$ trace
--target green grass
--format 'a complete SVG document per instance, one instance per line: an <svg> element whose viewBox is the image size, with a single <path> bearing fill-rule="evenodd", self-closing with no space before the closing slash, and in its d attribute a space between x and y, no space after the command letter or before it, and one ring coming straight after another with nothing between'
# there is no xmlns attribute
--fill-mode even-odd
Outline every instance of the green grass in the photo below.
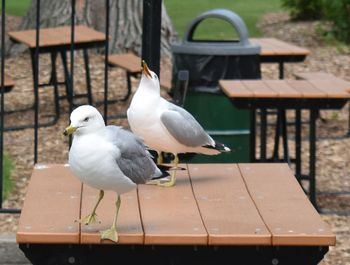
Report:
<svg viewBox="0 0 350 265"><path fill-rule="evenodd" d="M261 36L261 32L256 28L256 24L261 16L266 13L282 10L280 0L215 0L217 1L209 0L194 0L188 1L168 0L164 0L168 14L171 18L175 28L179 36L179 40L181 40L188 24L196 17L202 13L209 10L219 8L223 8L231 10L238 14L244 20L249 32L249 36L253 37L257 37ZM222 20L216 19L208 19L208 21L204 20L198 27L195 34L195 39L213 39L211 40L220 39L235 39L237 34L230 24Z"/></svg>
<svg viewBox="0 0 350 265"><path fill-rule="evenodd" d="M7 198L8 195L12 189L11 173L12 167L12 163L8 155L4 155L3 164L4 165L3 170L3 199Z"/></svg>
<svg viewBox="0 0 350 265"><path fill-rule="evenodd" d="M30 5L31 1L32 0L7 0L6 3L6 14L14 16L24 16L26 13Z"/></svg>

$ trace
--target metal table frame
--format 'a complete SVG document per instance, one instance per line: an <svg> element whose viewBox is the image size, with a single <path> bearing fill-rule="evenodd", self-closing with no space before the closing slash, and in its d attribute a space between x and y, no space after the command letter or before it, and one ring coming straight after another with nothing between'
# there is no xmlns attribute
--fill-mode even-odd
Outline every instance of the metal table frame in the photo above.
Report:
<svg viewBox="0 0 350 265"><path fill-rule="evenodd" d="M316 209L321 212L322 211L317 204L316 183L316 121L318 117L318 113L320 109L340 109L347 103L347 99L285 99L247 98L233 98L232 101L238 108L250 109L250 124L251 128L250 141L250 146L251 162L280 162L280 160L273 156L272 158L268 159L266 155L266 141L267 137L266 132L266 128L267 124L266 117L261 119L261 141L260 150L261 156L258 160L255 153L256 147L256 141L255 137L256 133L256 120L257 110L261 110L261 113L266 113L266 109L276 109L278 113L278 119L277 126L278 130L282 135L284 147L284 156L283 161L289 162L294 162L296 166L295 175L299 182L303 180L309 181L309 187L308 191L310 200ZM302 146L301 136L302 130L301 125L301 111L309 111L309 170L308 174L303 174L301 168L302 168L301 155L301 144ZM296 114L295 123L295 158L290 160L290 158L287 146L288 142L286 120L286 110L295 110Z"/></svg>
<svg viewBox="0 0 350 265"><path fill-rule="evenodd" d="M148 264L170 264L175 265L198 264L203 265L210 264L230 264L234 261L244 264L279 264L283 265L306 264L318 264L323 258L328 251L329 247L325 246L316 247L314 246L303 246L299 247L287 246L194 246L172 245L167 246L155 245L91 245L53 244L20 244L19 246L26 256L34 265L59 264L115 264L116 261L127 261L130 265L143 263Z"/></svg>

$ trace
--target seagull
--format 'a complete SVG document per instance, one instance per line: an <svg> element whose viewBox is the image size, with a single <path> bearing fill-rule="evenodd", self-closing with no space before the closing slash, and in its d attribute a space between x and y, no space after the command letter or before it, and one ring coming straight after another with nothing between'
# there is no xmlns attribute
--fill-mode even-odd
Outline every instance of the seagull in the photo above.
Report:
<svg viewBox="0 0 350 265"><path fill-rule="evenodd" d="M154 178L165 177L167 172L163 172L154 162L151 155L146 148L142 140L129 131L117 126L105 126L103 118L99 111L91 105L82 105L77 108L71 113L70 118L71 123L64 131L64 135L69 135L74 134L72 143L69 153L69 162L70 168L74 174L79 180L88 185L99 190L99 196L96 204L89 215L79 220L82 223L87 225L97 222L96 210L104 195L104 190L114 190L117 194L116 207L116 211L113 223L111 228L100 232L101 234L101 239L108 239L118 243L118 235L116 227L118 213L121 202L120 195L136 188L137 184L142 184Z"/></svg>
<svg viewBox="0 0 350 265"><path fill-rule="evenodd" d="M158 157L161 152L171 153L174 155L173 168L176 169L179 161L178 156L179 153L198 153L210 155L216 155L225 152L230 152L231 150L223 144L217 142L207 133L193 116L186 110L168 101L160 96L160 86L158 76L152 71L148 67L145 61L142 61L142 73L141 80L127 111L127 118L132 132L141 137L149 148L158 152ZM176 184L176 170L173 169L170 180L166 182L159 180L154 183L160 186L170 187ZM158 164L162 163L161 158L157 160Z"/></svg>

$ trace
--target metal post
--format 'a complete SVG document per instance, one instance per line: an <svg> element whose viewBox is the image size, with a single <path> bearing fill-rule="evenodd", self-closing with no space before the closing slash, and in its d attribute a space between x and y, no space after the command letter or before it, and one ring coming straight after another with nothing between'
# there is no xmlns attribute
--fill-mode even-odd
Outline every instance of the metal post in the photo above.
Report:
<svg viewBox="0 0 350 265"><path fill-rule="evenodd" d="M0 209L2 208L3 188L3 183L4 179L3 174L3 163L4 159L3 154L3 139L4 117L4 87L5 89L4 83L5 73L4 69L5 51L5 45L4 47L5 41L5 0L2 0L1 25L1 110L0 131Z"/></svg>
<svg viewBox="0 0 350 265"><path fill-rule="evenodd" d="M152 71L154 71L159 77L160 69L160 52L161 30L161 20L162 0L143 0L143 23L142 46L142 59L146 61Z"/></svg>
<svg viewBox="0 0 350 265"><path fill-rule="evenodd" d="M316 192L316 122L318 110L312 109L310 111L310 125L309 140L310 144L309 171L309 179L310 183L309 188L309 195L311 203L312 203L317 210L319 210L317 205Z"/></svg>
<svg viewBox="0 0 350 265"><path fill-rule="evenodd" d="M284 157L284 161L288 163L289 165L291 164L290 160L288 142L288 134L287 125L286 110L282 109L284 110L279 110L280 116L281 114L281 119L282 135L283 141Z"/></svg>
<svg viewBox="0 0 350 265"><path fill-rule="evenodd" d="M34 55L34 81L33 79L34 85L34 107L35 111L34 120L34 163L37 163L38 159L38 143L39 111L39 91L38 93L39 85L39 50L40 28L40 0L37 0L36 11L36 45Z"/></svg>
<svg viewBox="0 0 350 265"><path fill-rule="evenodd" d="M4 187L3 185L4 177L3 173L4 167L3 168L4 156L3 132L4 130L4 100L5 78L5 19L6 1L2 0L1 3L1 68L0 72L1 78L1 100L0 98L1 103L0 112L1 110L0 119L0 213L8 213L10 214L19 213L22 211L19 209L15 209L3 208L3 191Z"/></svg>
<svg viewBox="0 0 350 265"><path fill-rule="evenodd" d="M66 95L72 100L69 100L69 112L71 113L73 109L74 89L74 59L75 39L75 12L76 0L72 0L71 9L72 9L71 14L71 34L70 53L70 91L70 95ZM70 135L69 140L69 145L70 147L72 142L72 138Z"/></svg>
<svg viewBox="0 0 350 265"><path fill-rule="evenodd" d="M250 112L250 162L256 162L255 152L256 144L255 134L256 132L256 109L251 109Z"/></svg>
<svg viewBox="0 0 350 265"><path fill-rule="evenodd" d="M301 166L301 144L302 146L301 137L301 110L299 109L298 108L295 112L295 159L296 157L295 167L296 177L299 182L301 182L302 167Z"/></svg>
<svg viewBox="0 0 350 265"><path fill-rule="evenodd" d="M109 46L109 19L110 11L109 13L110 7L110 5L109 0L106 0L106 12L105 31L106 38L105 45L105 57L104 80L104 119L107 126L108 118L108 66Z"/></svg>
<svg viewBox="0 0 350 265"><path fill-rule="evenodd" d="M261 162L265 162L266 160L266 141L267 137L266 133L267 127L267 113L266 109L261 109L260 112L260 127L261 125L260 132L260 158Z"/></svg>

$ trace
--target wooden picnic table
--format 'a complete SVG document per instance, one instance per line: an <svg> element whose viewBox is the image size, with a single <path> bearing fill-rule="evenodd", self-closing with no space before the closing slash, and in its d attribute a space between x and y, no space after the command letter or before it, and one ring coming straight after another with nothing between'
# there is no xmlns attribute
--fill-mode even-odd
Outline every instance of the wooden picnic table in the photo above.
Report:
<svg viewBox="0 0 350 265"><path fill-rule="evenodd" d="M249 41L253 43L261 46L260 59L260 63L278 63L279 67L279 80L284 78L284 63L290 63L303 62L308 55L311 54L309 50L287 42L274 38L250 38Z"/></svg>
<svg viewBox="0 0 350 265"><path fill-rule="evenodd" d="M309 190L310 199L314 206L318 209L316 198L316 120L320 109L341 109L350 98L350 83L342 80L326 79L317 80L311 79L309 80L220 80L219 84L224 93L230 98L236 107L250 110L250 131L251 129L250 139L251 161L255 162L259 160L256 157L256 143L255 141L257 109L266 112L266 109L276 109L281 120L277 123L282 134L284 149L284 161L289 162L295 162L296 166L295 174L299 181L304 179L309 181L310 185ZM309 128L309 174L302 174L301 147L302 142L301 137L302 129L301 124L301 110L309 111L310 115ZM295 127L295 159L289 159L288 142L286 120L286 109L296 110ZM260 155L259 161L264 162L279 160L274 152L272 159L268 159L266 153L266 119L261 118L261 132Z"/></svg>
<svg viewBox="0 0 350 265"><path fill-rule="evenodd" d="M59 109L59 100L60 98L57 86L62 82L58 82L57 77L56 65L57 55L60 54L63 66L65 79L63 83L66 87L66 98L72 103L74 97L87 97L89 104L92 104L91 82L89 64L89 59L87 50L91 48L104 47L106 39L105 34L83 25L78 25L74 27L75 36L74 39L74 50L83 50L84 62L85 68L87 93L76 95L71 87L71 75L68 68L66 52L70 50L71 46L71 26L66 26L40 29L39 34L39 53L49 53L51 58L51 77L48 83L39 84L39 86L54 86L55 95L55 118L48 124L54 124L58 119L60 114ZM17 31L9 32L8 34L11 40L17 43L23 44L29 47L31 57L33 80L35 79L35 61L36 37L36 30L26 30L22 31Z"/></svg>
<svg viewBox="0 0 350 265"><path fill-rule="evenodd" d="M336 240L335 236L313 207L298 184L287 164L184 164L186 171L179 171L176 186L168 189L152 185L139 185L137 189L122 195L122 200L117 227L119 232L119 244L114 244L110 241L100 240L99 230L109 227L113 221L115 192L107 192L97 211L100 223L88 226L82 225L75 221L89 212L97 199L98 191L80 183L72 174L68 165L56 164L37 164L32 173L20 219L17 234L17 241L21 249L33 264L95 264L113 264L117 261L126 261L130 264L142 263L149 264L218 264L236 260L249 264L318 264Z"/></svg>
<svg viewBox="0 0 350 265"><path fill-rule="evenodd" d="M142 72L141 67L141 58L133 53L123 53L119 54L113 54L109 56L108 61L109 64L114 67L118 67L124 70L126 74L127 88L127 92L121 101L127 100L130 96L132 91L131 81L131 77L136 77L140 76ZM160 86L170 91L171 87L171 77L165 72L161 72L160 77Z"/></svg>
<svg viewBox="0 0 350 265"><path fill-rule="evenodd" d="M12 89L15 85L15 83L13 79L7 75L5 73L4 78L4 91L5 93L11 91Z"/></svg>

